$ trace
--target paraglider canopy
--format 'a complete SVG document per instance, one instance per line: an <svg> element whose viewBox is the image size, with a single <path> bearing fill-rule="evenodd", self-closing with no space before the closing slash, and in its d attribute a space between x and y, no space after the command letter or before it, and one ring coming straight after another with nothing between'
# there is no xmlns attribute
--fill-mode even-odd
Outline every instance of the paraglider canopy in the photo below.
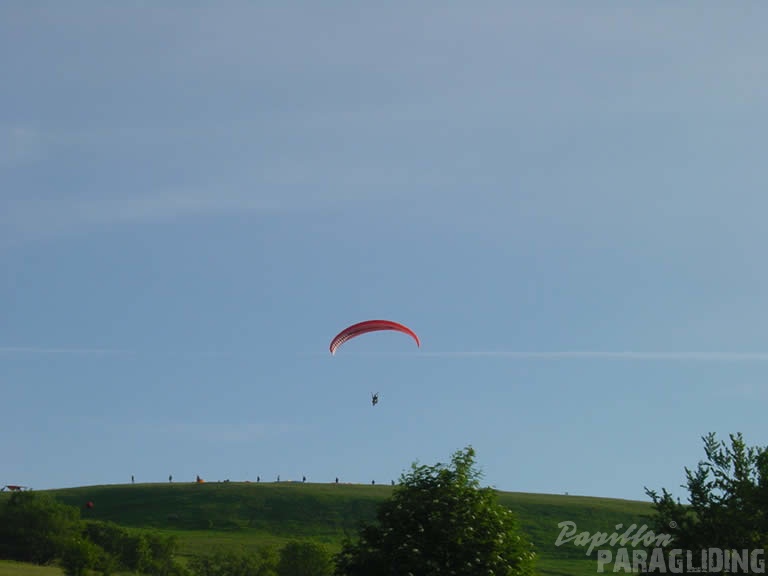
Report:
<svg viewBox="0 0 768 576"><path fill-rule="evenodd" d="M420 346L420 340L416 333L406 326L396 322L388 320L370 320L351 325L343 330L332 339L329 349L332 355L335 355L336 350L345 342L360 335L372 332L385 330L401 332L412 337L419 348Z"/></svg>

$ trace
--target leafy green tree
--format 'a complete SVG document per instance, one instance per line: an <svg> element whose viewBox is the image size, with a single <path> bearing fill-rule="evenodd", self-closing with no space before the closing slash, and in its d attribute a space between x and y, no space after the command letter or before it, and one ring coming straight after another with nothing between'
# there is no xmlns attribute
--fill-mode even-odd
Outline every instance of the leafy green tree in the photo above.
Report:
<svg viewBox="0 0 768 576"><path fill-rule="evenodd" d="M0 557L39 564L46 564L60 557L68 543L79 538L82 527L79 509L60 503L48 494L31 492L14 492L0 511Z"/></svg>
<svg viewBox="0 0 768 576"><path fill-rule="evenodd" d="M84 534L87 538L102 548L104 552L97 561L95 568L103 574L107 576L117 571L122 567L126 567L123 558L126 548L126 539L128 535L128 530L112 522L108 522L91 520L85 522Z"/></svg>
<svg viewBox="0 0 768 576"><path fill-rule="evenodd" d="M174 535L165 535L157 533L147 532L145 537L149 550L149 557L148 566L145 567L145 572L154 576L173 576L178 573L178 566L174 559L176 551L178 550L178 538Z"/></svg>
<svg viewBox="0 0 768 576"><path fill-rule="evenodd" d="M653 520L656 532L670 534L674 539L674 548L696 551L712 548L742 550L746 549L753 550L768 547L768 448L748 447L740 433L729 435L730 443L719 441L713 432L702 437L706 460L700 461L695 470L685 468L686 484L681 486L689 492L688 503L677 502L670 492L663 488L660 496L656 491L645 488L646 492L653 502L655 512Z"/></svg>
<svg viewBox="0 0 768 576"><path fill-rule="evenodd" d="M152 564L152 558L151 549L145 533L139 531L131 532L126 531L123 540L123 549L121 557L122 563L130 570L142 573L148 573Z"/></svg>
<svg viewBox="0 0 768 576"><path fill-rule="evenodd" d="M310 542L292 541L283 546L280 551L280 558L277 569L278 576L331 576L333 572L333 564L331 555L320 543Z"/></svg>
<svg viewBox="0 0 768 576"><path fill-rule="evenodd" d="M111 576L119 571L120 564L118 559L112 554L101 549L101 550L97 557L93 566L93 570L97 571L103 576Z"/></svg>
<svg viewBox="0 0 768 576"><path fill-rule="evenodd" d="M105 552L101 548L89 540L82 538L77 538L65 543L62 550L61 559L60 563L66 576L84 576L87 570L96 567L100 557Z"/></svg>
<svg viewBox="0 0 768 576"><path fill-rule="evenodd" d="M98 545L105 551L95 568L104 572L114 571L118 568L161 576L172 576L179 572L181 565L174 560L178 547L178 538L174 535L165 535L149 531L125 528L111 522L95 521L85 521L84 535L91 541Z"/></svg>
<svg viewBox="0 0 768 576"><path fill-rule="evenodd" d="M255 553L243 551L226 551L219 549L208 555L194 557L189 564L189 568L194 576L277 576L278 555L270 548L264 548Z"/></svg>
<svg viewBox="0 0 768 576"><path fill-rule="evenodd" d="M479 487L479 474L474 468L475 451L471 446L453 454L450 465L418 466L413 463L411 473L402 476L391 497L379 507L376 523L362 526L357 541L346 541L336 559L336 575L341 576L426 576L452 574L471 576L507 576L530 575L534 573L535 555L533 548L521 530L512 512L498 503L494 489Z"/></svg>

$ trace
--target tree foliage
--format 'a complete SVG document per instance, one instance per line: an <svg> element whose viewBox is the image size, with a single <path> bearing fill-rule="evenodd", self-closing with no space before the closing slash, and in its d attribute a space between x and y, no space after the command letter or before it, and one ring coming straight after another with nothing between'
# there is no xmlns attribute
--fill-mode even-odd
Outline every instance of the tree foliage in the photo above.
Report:
<svg viewBox="0 0 768 576"><path fill-rule="evenodd" d="M67 576L84 576L88 570L96 566L104 552L101 548L89 540L82 538L78 538L66 542L62 551L60 563L64 573Z"/></svg>
<svg viewBox="0 0 768 576"><path fill-rule="evenodd" d="M357 541L346 541L336 559L336 574L340 576L379 576L484 575L510 576L533 574L535 557L533 547L521 531L512 512L498 503L494 489L480 487L479 474L474 468L475 451L471 446L453 454L450 465L419 466L413 463L410 473L403 475L391 498L379 506L376 523L361 526Z"/></svg>
<svg viewBox="0 0 768 576"><path fill-rule="evenodd" d="M29 492L14 492L0 512L0 558L4 558L39 564L46 564L60 557L71 541L78 539L81 527L79 509L59 503L51 495Z"/></svg>
<svg viewBox="0 0 768 576"><path fill-rule="evenodd" d="M237 551L218 549L211 554L194 557L189 563L190 572L196 576L277 576L278 555L272 548L263 548L256 552L251 552L243 550Z"/></svg>
<svg viewBox="0 0 768 576"><path fill-rule="evenodd" d="M333 572L332 557L322 545L311 541L290 541L278 551L272 547L262 547L256 551L244 550L233 550L218 548L209 554L193 557L188 564L192 576L331 576Z"/></svg>
<svg viewBox="0 0 768 576"><path fill-rule="evenodd" d="M127 570L137 573L152 574L156 576L175 576L183 572L180 565L175 560L175 555L178 549L178 538L174 535L165 535L146 530L126 528L111 522L95 521L86 521L83 530L84 537L101 549L102 554L97 555L92 567L103 573L111 573L117 570Z"/></svg>
<svg viewBox="0 0 768 576"><path fill-rule="evenodd" d="M309 541L292 541L284 545L280 551L280 557L277 569L278 576L331 576L333 572L333 565L331 556L321 544Z"/></svg>
<svg viewBox="0 0 768 576"><path fill-rule="evenodd" d="M766 548L768 543L768 449L747 446L741 434L730 434L730 443L719 441L713 432L702 437L706 460L700 461L695 470L685 468L686 484L681 486L689 492L687 505L675 500L670 492L663 488L660 496L656 491L646 488L646 492L653 501L655 513L654 520L657 532L664 532L674 537L674 547L686 550L702 550L712 548L739 550Z"/></svg>
<svg viewBox="0 0 768 576"><path fill-rule="evenodd" d="M0 508L0 558L40 564L59 563L67 575L80 576L91 570L106 575L122 570L159 576L179 576L183 571L182 566L175 561L174 556L178 547L177 538L142 530L132 530L109 523L94 521L83 521L78 508L61 503L49 494L32 492L15 492Z"/></svg>

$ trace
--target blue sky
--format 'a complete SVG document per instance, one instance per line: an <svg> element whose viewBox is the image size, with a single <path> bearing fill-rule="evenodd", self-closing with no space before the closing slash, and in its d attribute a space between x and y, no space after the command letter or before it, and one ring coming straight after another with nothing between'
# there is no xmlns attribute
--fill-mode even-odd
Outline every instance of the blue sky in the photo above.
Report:
<svg viewBox="0 0 768 576"><path fill-rule="evenodd" d="M645 499L643 486L680 493L685 471L703 457L701 435L743 432L749 445L766 445L768 274L765 266L768 97L766 6L757 2L403 2L70 2L11 0L0 4L0 301L1 483L46 488L136 481L273 478L388 483L416 461L432 464L471 443L487 483L504 490ZM405 322L421 336L421 350L403 335L378 332L349 342L332 358L327 343L345 325L375 317Z"/></svg>

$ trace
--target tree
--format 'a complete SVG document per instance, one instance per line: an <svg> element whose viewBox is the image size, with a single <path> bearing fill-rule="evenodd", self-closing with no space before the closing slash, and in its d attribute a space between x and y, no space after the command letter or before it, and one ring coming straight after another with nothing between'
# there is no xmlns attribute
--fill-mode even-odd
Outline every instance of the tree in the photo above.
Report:
<svg viewBox="0 0 768 576"><path fill-rule="evenodd" d="M211 554L192 558L189 563L190 572L195 576L277 576L276 567L279 560L274 548L261 548L258 552L250 552L243 550L237 551L218 549Z"/></svg>
<svg viewBox="0 0 768 576"><path fill-rule="evenodd" d="M81 538L77 538L65 543L62 551L60 563L65 576L84 576L87 570L95 567L104 553L103 549L87 539Z"/></svg>
<svg viewBox="0 0 768 576"><path fill-rule="evenodd" d="M280 551L280 557L277 569L278 576L331 576L333 572L333 565L331 556L321 544L313 542L292 541L283 546Z"/></svg>
<svg viewBox="0 0 768 576"><path fill-rule="evenodd" d="M172 576L179 573L179 565L175 562L174 557L178 547L178 538L174 535L167 535L151 532L146 532L145 536L149 552L149 561L144 571L155 576Z"/></svg>
<svg viewBox="0 0 768 576"><path fill-rule="evenodd" d="M674 500L670 492L663 488L661 496L654 490L644 489L655 505L654 525L657 531L669 534L674 537L674 548L697 551L713 548L733 550L752 550L765 548L768 543L768 448L747 447L741 434L730 434L730 446L724 441L718 441L714 432L702 437L706 460L699 462L695 471L685 467L686 484L681 486L688 489L688 505Z"/></svg>
<svg viewBox="0 0 768 576"><path fill-rule="evenodd" d="M450 465L419 466L413 464L410 474L403 474L391 498L380 505L375 523L361 526L357 542L346 540L336 559L336 575L341 576L424 576L452 574L471 576L478 575L516 576L533 574L535 557L532 546L519 528L516 519L510 510L497 503L495 490L479 487L479 474L474 468L475 451L471 446L453 454Z"/></svg>
<svg viewBox="0 0 768 576"><path fill-rule="evenodd" d="M14 492L0 511L0 557L39 564L49 563L59 557L69 542L78 538L81 531L81 523L80 514L77 508L60 503L48 494L29 492Z"/></svg>

